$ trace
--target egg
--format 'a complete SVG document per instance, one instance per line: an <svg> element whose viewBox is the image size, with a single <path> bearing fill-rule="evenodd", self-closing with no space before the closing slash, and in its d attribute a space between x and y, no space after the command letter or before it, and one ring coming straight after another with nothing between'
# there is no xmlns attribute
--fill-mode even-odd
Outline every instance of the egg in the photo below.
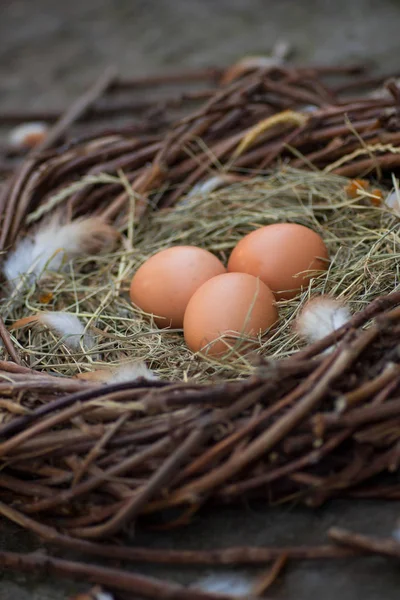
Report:
<svg viewBox="0 0 400 600"><path fill-rule="evenodd" d="M204 283L193 295L188 304L184 318L184 335L186 343L193 352L204 350L206 354L217 356L224 354L243 335L256 341L258 334L265 331L277 321L278 314L273 293L259 278L243 273L226 273L217 276ZM230 339L220 340L222 335L228 336ZM242 345L248 348L248 343Z"/></svg>
<svg viewBox="0 0 400 600"><path fill-rule="evenodd" d="M242 238L232 252L228 264L228 272L242 272L257 276L273 291L277 299L291 299L304 287L308 285L309 281L316 271L323 271L327 269L328 261L328 251L322 239L316 232L302 225L289 223L282 223L261 227Z"/></svg>
<svg viewBox="0 0 400 600"><path fill-rule="evenodd" d="M160 327L182 328L184 314L188 303L191 297L200 286L213 277L227 272L221 261L211 253L203 249L192 246L176 246L161 251L149 258L136 272L131 282L130 291L130 296L132 303L147 313L153 315L156 324Z"/></svg>

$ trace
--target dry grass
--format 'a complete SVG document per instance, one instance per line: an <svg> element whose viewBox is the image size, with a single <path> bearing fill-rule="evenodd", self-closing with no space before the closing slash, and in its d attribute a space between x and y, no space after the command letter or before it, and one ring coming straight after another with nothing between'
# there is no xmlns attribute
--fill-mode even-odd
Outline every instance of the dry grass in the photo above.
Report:
<svg viewBox="0 0 400 600"><path fill-rule="evenodd" d="M294 300L279 303L280 319L279 326L259 342L259 353L265 357L285 357L296 351L299 345L292 326L297 313L310 294L329 293L346 300L354 313L377 296L397 289L399 277L400 240L397 217L384 208L373 206L366 192L355 199L348 199L344 190L348 179L327 174L284 169L271 176L255 177L250 183L236 184L205 196L199 195L187 198L172 210L155 212L139 226L134 225L134 200L132 196L131 219L124 231L118 252L91 260L85 259L69 264L65 272L50 275L38 285L27 290L18 309L12 306L9 298L3 301L2 311L7 317L7 322L44 310L63 310L77 314L96 334L96 347L89 353L73 354L48 331L28 330L15 332L16 342L33 368L65 376L93 369L100 360L112 364L127 360L143 360L163 378L185 381L192 378L198 382L242 377L251 373L254 356L230 357L230 361L218 362L194 355L186 348L181 331L162 331L131 305L128 292L132 274L145 259L157 251L172 245L183 244L199 245L213 252L226 263L230 252L240 238L258 226L284 221L301 223L318 231L326 241L332 261L328 272L311 282L310 288Z"/></svg>

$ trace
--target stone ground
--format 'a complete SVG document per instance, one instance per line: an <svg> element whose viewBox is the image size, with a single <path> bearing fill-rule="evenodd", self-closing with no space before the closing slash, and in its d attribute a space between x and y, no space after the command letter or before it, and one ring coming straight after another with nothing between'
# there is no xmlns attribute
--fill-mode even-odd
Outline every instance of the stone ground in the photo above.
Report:
<svg viewBox="0 0 400 600"><path fill-rule="evenodd" d="M285 39L294 45L297 60L324 63L371 60L381 72L398 71L400 3L395 0L342 0L330 1L262 0L71 0L62 3L49 0L2 0L0 11L0 110L14 108L62 108L80 93L110 64L115 64L123 75L138 75L174 68L229 63L245 54L266 53L277 40ZM210 548L218 546L252 544L278 544L323 542L329 525L348 526L361 532L389 535L398 516L399 506L394 503L336 501L315 512L298 507L280 508L244 507L216 512L197 518L189 528L168 533L138 531L135 544L176 548ZM387 560L373 558L341 562L306 562L289 567L282 582L271 590L270 598L293 600L313 598L351 600L396 600L400 594L400 573L397 564ZM37 576L28 578L4 573L0 577L0 600L65 600L84 585ZM1 521L0 526L0 550L29 551L37 548L37 542L19 529ZM141 571L188 583L196 577L196 572L139 567Z"/></svg>

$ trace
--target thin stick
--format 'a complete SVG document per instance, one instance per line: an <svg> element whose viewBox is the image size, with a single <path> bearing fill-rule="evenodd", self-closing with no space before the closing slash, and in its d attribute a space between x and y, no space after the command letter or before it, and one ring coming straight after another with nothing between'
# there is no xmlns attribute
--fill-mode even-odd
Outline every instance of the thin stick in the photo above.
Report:
<svg viewBox="0 0 400 600"><path fill-rule="evenodd" d="M205 566L222 565L262 565L285 554L288 558L302 560L324 560L336 558L341 559L345 557L363 555L364 551L340 548L333 545L307 546L271 547L236 547L207 550L176 550L143 548L92 542L78 539L58 533L53 527L39 523L10 506L0 502L0 513L8 519L41 537L46 543L96 556L134 562L175 565L179 567L183 565L201 565Z"/></svg>
<svg viewBox="0 0 400 600"><path fill-rule="evenodd" d="M343 528L334 527L329 529L328 534L329 536L335 543L355 549L374 554L378 554L392 557L400 559L400 544L394 540L389 538L380 538L358 534L352 532Z"/></svg>
<svg viewBox="0 0 400 600"><path fill-rule="evenodd" d="M204 431L195 429L186 439L167 459L163 465L154 474L139 492L135 493L122 509L113 516L109 521L102 525L74 530L73 534L86 539L101 538L108 537L121 530L128 521L133 521L143 507L155 494L164 485L171 479L181 464L187 460L190 455L205 439L206 435Z"/></svg>
<svg viewBox="0 0 400 600"><path fill-rule="evenodd" d="M124 591L153 600L207 600L231 600L232 596L208 593L192 588L187 589L177 584L153 578L138 575L122 570L47 557L39 554L19 554L8 552L0 552L0 566L18 572L36 573L40 570L44 573L50 573L56 576L82 580L105 586L110 589Z"/></svg>
<svg viewBox="0 0 400 600"><path fill-rule="evenodd" d="M78 402L65 410L37 423L27 430L23 431L19 434L7 441L0 444L0 456L4 456L26 440L42 432L68 420L88 410L93 410L92 406L84 405Z"/></svg>
<svg viewBox="0 0 400 600"><path fill-rule="evenodd" d="M129 412L124 414L118 419L106 430L104 434L92 448L83 461L77 472L75 474L73 482L73 486L77 484L83 476L93 461L100 455L102 451L107 445L112 438L121 427L128 419L132 414Z"/></svg>
<svg viewBox="0 0 400 600"><path fill-rule="evenodd" d="M4 344L6 350L10 357L17 365L21 365L21 360L11 340L10 334L5 326L2 318L0 316L0 336Z"/></svg>
<svg viewBox="0 0 400 600"><path fill-rule="evenodd" d="M70 406L77 402L87 402L91 400L117 392L127 390L131 390L143 387L163 387L168 383L153 381L151 382L141 381L136 382L131 382L105 386L96 386L91 389L79 392L60 398L49 404L41 406L30 413L30 415L16 419L0 428L0 438L14 434L25 427L30 423L48 414L57 410L61 410Z"/></svg>
<svg viewBox="0 0 400 600"><path fill-rule="evenodd" d="M386 402L382 406L369 405L354 409L344 414L332 413L320 414L315 417L317 424L325 429L331 429L344 427L348 428L368 424L366 423L376 422L400 415L400 399L394 399Z"/></svg>
<svg viewBox="0 0 400 600"><path fill-rule="evenodd" d="M281 554L274 562L271 568L264 574L260 576L252 588L252 594L257 597L260 596L264 596L265 593L277 579L283 570L287 563L288 557L286 554Z"/></svg>

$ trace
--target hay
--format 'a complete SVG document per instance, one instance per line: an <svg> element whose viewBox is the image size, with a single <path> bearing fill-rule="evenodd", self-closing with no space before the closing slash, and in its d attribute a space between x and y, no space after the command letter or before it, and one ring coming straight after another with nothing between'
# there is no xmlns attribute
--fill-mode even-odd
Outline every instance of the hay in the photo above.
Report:
<svg viewBox="0 0 400 600"><path fill-rule="evenodd" d="M254 352L249 357L236 355L221 361L194 355L186 348L181 331L159 330L145 314L131 306L128 293L131 276L143 261L156 252L174 245L189 244L203 247L217 255L225 264L231 251L242 236L258 227L275 222L296 222L310 227L319 232L327 244L332 261L328 272L312 281L308 290L295 299L279 302L280 320L277 329L260 339L257 353L264 358L285 358L299 349L299 343L291 325L306 299L315 294L328 293L345 300L354 312L359 311L378 295L383 295L397 289L399 248L398 218L387 209L373 205L365 190L354 200L346 196L346 178L320 173L311 173L287 168L269 176L257 177L246 183L233 185L205 196L201 194L184 199L176 208L155 212L138 226L128 227L117 251L96 259L85 259L69 264L67 272L50 274L45 280L27 290L22 306L12 310L7 299L0 309L13 320L44 310L62 310L78 315L96 334L96 345L86 354L74 354L48 331L22 331L14 334L18 347L27 357L30 368L68 377L95 368L104 361L110 366L127 360L143 360L163 379L171 381L194 381L198 383L242 378L254 372ZM43 297L52 299L44 306Z"/></svg>

